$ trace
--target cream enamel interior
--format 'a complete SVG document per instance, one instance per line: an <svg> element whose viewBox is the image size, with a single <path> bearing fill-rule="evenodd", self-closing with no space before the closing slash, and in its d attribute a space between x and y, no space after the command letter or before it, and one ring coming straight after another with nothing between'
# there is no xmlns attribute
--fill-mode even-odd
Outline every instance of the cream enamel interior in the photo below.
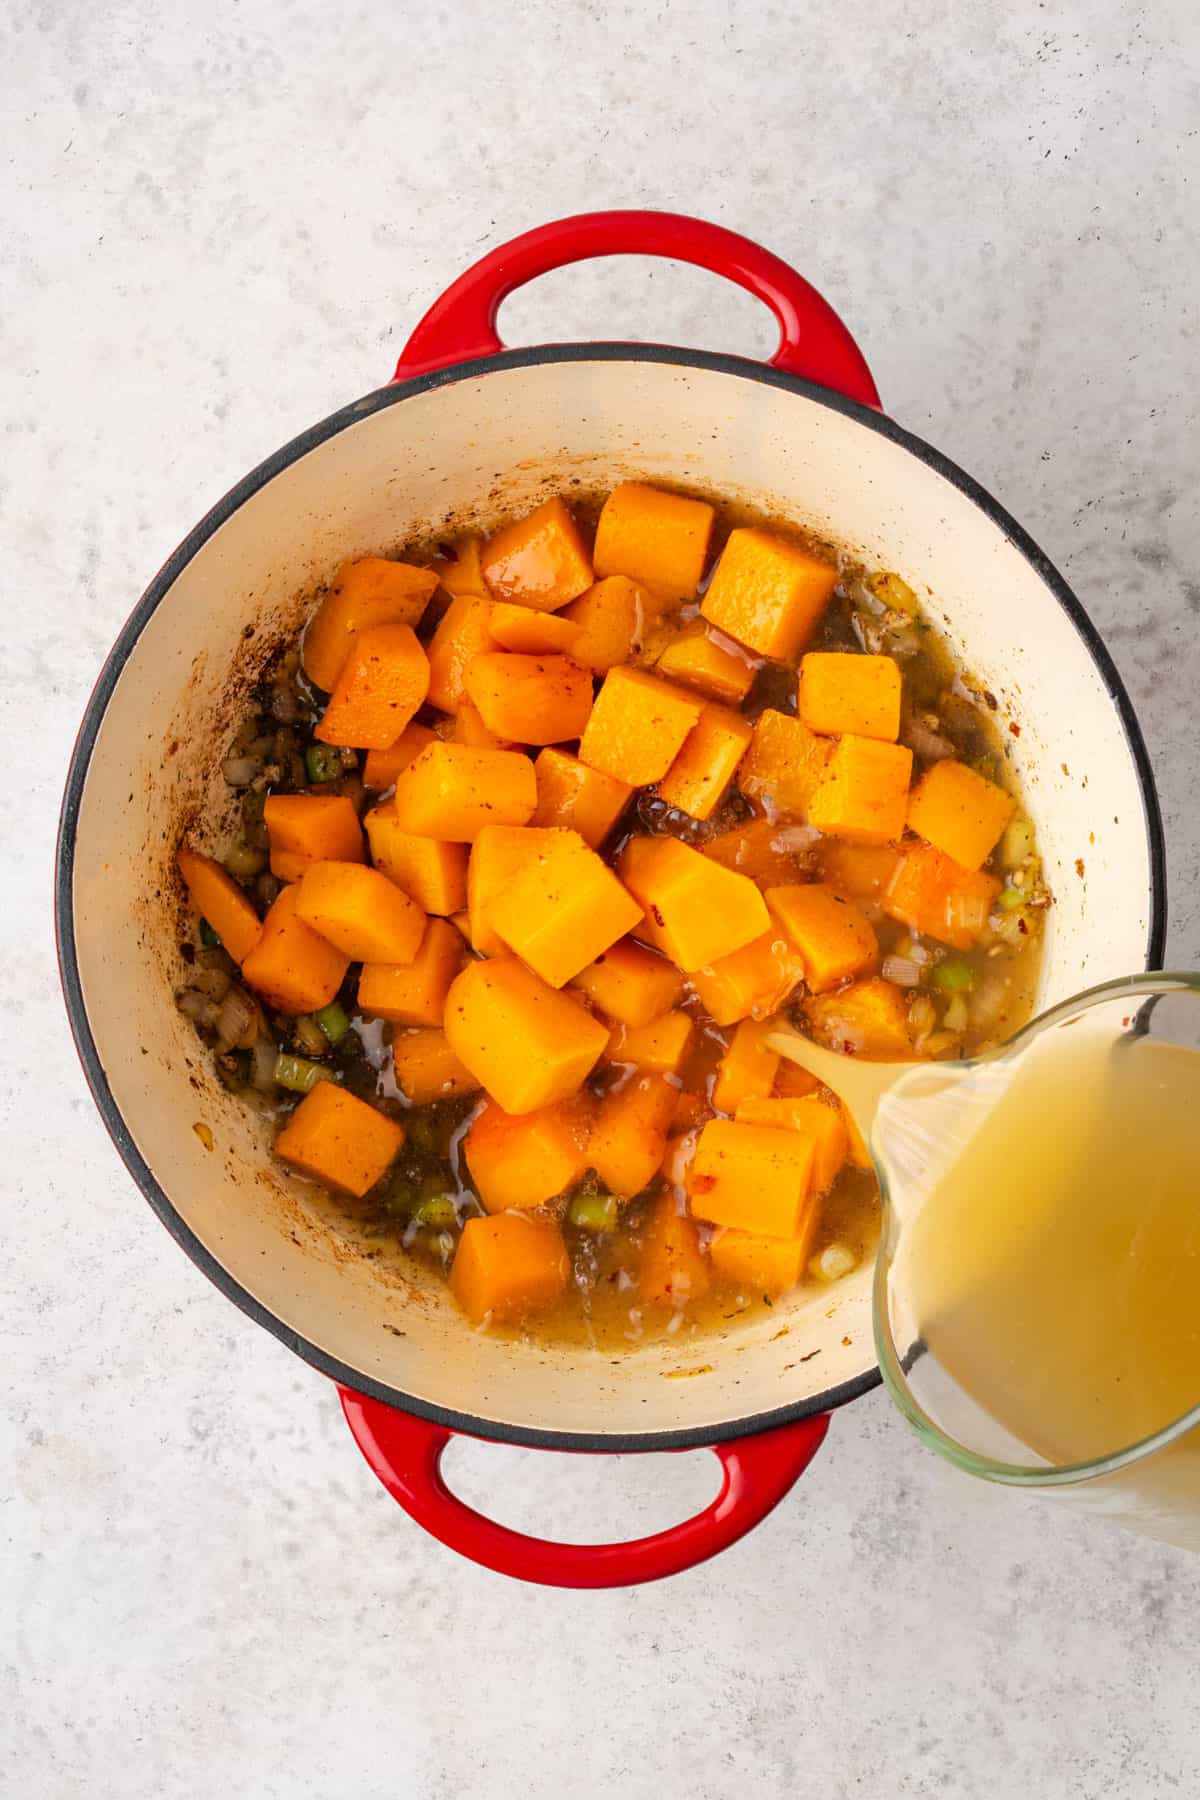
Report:
<svg viewBox="0 0 1200 1800"><path fill-rule="evenodd" d="M1021 734L1011 740L1055 894L1043 974L1043 1004L1145 964L1152 868L1137 772L1114 702L1069 616L1025 557L967 495L902 445L803 394L723 370L666 361L585 358L498 367L362 409L362 416L290 463L242 502L183 568L142 630L114 689L98 732L80 805L74 871L75 942L88 1021L112 1093L135 1144L181 1219L242 1289L320 1352L401 1395L505 1429L625 1436L723 1427L816 1398L873 1369L870 1268L825 1293L806 1293L724 1336L635 1350L622 1360L470 1334L440 1286L388 1271L332 1232L312 1194L272 1170L261 1123L215 1083L190 1027L175 1011L177 897L169 863L181 826L206 796L220 802L219 759L232 709L229 670L299 622L303 595L347 554L385 552L446 519L491 518L577 480L593 489L630 475L711 488L785 514L910 581Z"/></svg>

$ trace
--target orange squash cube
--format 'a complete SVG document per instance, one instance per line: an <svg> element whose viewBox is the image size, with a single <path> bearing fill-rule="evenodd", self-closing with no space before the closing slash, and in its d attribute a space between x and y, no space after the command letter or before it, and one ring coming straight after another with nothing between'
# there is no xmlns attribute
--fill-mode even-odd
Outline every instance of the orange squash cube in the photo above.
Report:
<svg viewBox="0 0 1200 1800"><path fill-rule="evenodd" d="M430 704L445 712L456 712L465 694L465 671L475 657L492 649L493 643L490 634L491 602L468 594L452 600L430 641L428 655L430 673L427 697Z"/></svg>
<svg viewBox="0 0 1200 1800"><path fill-rule="evenodd" d="M556 496L534 509L532 513L497 532L484 546L481 559L483 574L492 598L541 610L554 611L581 595L593 582L592 565L576 523L565 503Z"/></svg>
<svg viewBox="0 0 1200 1800"><path fill-rule="evenodd" d="M468 963L451 986L446 1005L445 1031L453 1052L508 1114L524 1114L571 1096L581 1086L607 1045L608 1031L579 1001L551 987L515 957L500 957Z"/></svg>
<svg viewBox="0 0 1200 1800"><path fill-rule="evenodd" d="M476 748L507 749L512 747L513 739L502 737L488 727L478 709L470 699L465 697L459 701L458 711L454 716L453 730L445 740Z"/></svg>
<svg viewBox="0 0 1200 1800"><path fill-rule="evenodd" d="M673 1114L677 1089L661 1074L635 1071L621 1086L609 1092L600 1104L588 1143L586 1159L608 1191L627 1199L641 1192L656 1177L665 1151L667 1131Z"/></svg>
<svg viewBox="0 0 1200 1800"><path fill-rule="evenodd" d="M487 588L483 576L481 561L481 540L473 535L457 541L453 546L453 555L446 559L439 559L435 566L435 572L441 585L453 598L468 597L487 598Z"/></svg>
<svg viewBox="0 0 1200 1800"><path fill-rule="evenodd" d="M579 634L569 652L579 664L601 674L628 660L644 639L648 628L657 611L655 600L637 583L623 576L613 576L597 582L565 609L562 616L578 628Z"/></svg>
<svg viewBox="0 0 1200 1800"><path fill-rule="evenodd" d="M297 886L297 915L353 961L403 963L414 958L425 930L425 913L395 884L382 873L362 864L327 861L309 865Z"/></svg>
<svg viewBox="0 0 1200 1800"><path fill-rule="evenodd" d="M815 733L830 735L852 734L894 742L899 735L902 680L899 666L890 656L839 652L806 654L801 661L798 692L798 716Z"/></svg>
<svg viewBox="0 0 1200 1800"><path fill-rule="evenodd" d="M911 830L971 872L979 869L996 844L1015 811L1015 801L1010 794L963 763L947 760L934 763L922 776L912 791L908 811L908 824Z"/></svg>
<svg viewBox="0 0 1200 1800"><path fill-rule="evenodd" d="M716 1119L703 1126L688 1177L691 1210L695 1216L713 1224L731 1226L765 1236L789 1239L799 1236L811 1204L812 1141L793 1131Z"/></svg>
<svg viewBox="0 0 1200 1800"><path fill-rule="evenodd" d="M264 813L270 844L270 869L279 879L293 882L314 862L326 860L363 862L365 855L362 830L355 807L347 796L273 795L265 800Z"/></svg>
<svg viewBox="0 0 1200 1800"><path fill-rule="evenodd" d="M568 657L556 655L533 656L500 651L475 656L465 671L466 693L478 709L487 729L503 739L539 746L581 738L592 709L593 692L591 675Z"/></svg>
<svg viewBox="0 0 1200 1800"><path fill-rule="evenodd" d="M765 898L772 918L804 958L806 984L812 993L821 993L875 966L878 958L878 941L870 922L855 902L840 897L830 888L815 883L787 885L768 889Z"/></svg>
<svg viewBox="0 0 1200 1800"><path fill-rule="evenodd" d="M409 625L387 623L358 632L337 678L329 703L314 732L321 742L371 749L386 749L395 743L425 699L429 684L429 663L425 651Z"/></svg>
<svg viewBox="0 0 1200 1800"><path fill-rule="evenodd" d="M417 1028L393 1034L391 1042L394 1080L407 1100L417 1105L477 1091L480 1085L453 1053L444 1032L439 1029Z"/></svg>
<svg viewBox="0 0 1200 1800"><path fill-rule="evenodd" d="M803 959L787 938L773 927L746 946L708 966L692 972L690 982L705 1009L719 1027L732 1024L749 1016L761 1018L776 1011L805 976Z"/></svg>
<svg viewBox="0 0 1200 1800"><path fill-rule="evenodd" d="M618 1025L614 1031L605 1054L605 1060L612 1063L627 1063L644 1071L672 1075L677 1074L690 1045L693 1033L693 1021L686 1012L677 1010L668 1012L646 1024L638 1027Z"/></svg>
<svg viewBox="0 0 1200 1800"><path fill-rule="evenodd" d="M602 576L625 575L673 598L692 599L703 575L715 513L712 505L635 481L619 484L604 503L597 526L594 550L596 573Z"/></svg>
<svg viewBox="0 0 1200 1800"><path fill-rule="evenodd" d="M836 892L850 899L880 902L891 881L900 858L899 849L889 845L878 846L853 844L839 839L829 839L821 842L817 848L817 864L822 880Z"/></svg>
<svg viewBox="0 0 1200 1800"><path fill-rule="evenodd" d="M493 1216L468 1219L461 1235L450 1274L450 1289L457 1303L472 1324L478 1326L488 1322L509 1322L552 1305L565 1292L570 1272L569 1258L561 1231L552 1220L520 1211L508 1211Z"/></svg>
<svg viewBox="0 0 1200 1800"><path fill-rule="evenodd" d="M825 835L842 837L861 844L883 844L897 841L903 835L913 757L910 748L850 734L837 741L824 773L809 802L808 821Z"/></svg>
<svg viewBox="0 0 1200 1800"><path fill-rule="evenodd" d="M770 925L766 905L757 887L745 876L725 868L676 839L663 837L635 837L628 843L619 860L619 871L626 886L645 910L651 941L686 973L709 966L761 935Z"/></svg>
<svg viewBox="0 0 1200 1800"><path fill-rule="evenodd" d="M717 1111L733 1115L740 1104L749 1097L765 1097L771 1095L781 1058L765 1042L767 1026L763 1023L747 1019L738 1024L728 1048L719 1062L712 1092L712 1103Z"/></svg>
<svg viewBox="0 0 1200 1800"><path fill-rule="evenodd" d="M294 1167L336 1189L360 1198L381 1179L405 1142L406 1132L400 1124L331 1082L320 1082L299 1103L274 1141L274 1154Z"/></svg>
<svg viewBox="0 0 1200 1800"><path fill-rule="evenodd" d="M647 1025L671 1009L682 995L683 979L675 966L650 950L627 939L614 944L574 977L572 985L580 989L596 1007L615 1023L635 1028Z"/></svg>
<svg viewBox="0 0 1200 1800"><path fill-rule="evenodd" d="M775 1127L799 1132L813 1142L811 1190L814 1196L821 1196L830 1188L847 1160L848 1140L844 1119L838 1105L829 1104L814 1094L800 1098L750 1096L739 1103L735 1115L738 1122Z"/></svg>
<svg viewBox="0 0 1200 1800"><path fill-rule="evenodd" d="M876 1060L908 1059L912 1054L904 991L884 978L872 977L827 995L813 996L804 1001L804 1012L814 1039L832 1050Z"/></svg>
<svg viewBox="0 0 1200 1800"><path fill-rule="evenodd" d="M798 546L759 528L738 528L731 532L701 606L702 617L751 650L776 660L790 661L805 647L838 582L838 570Z"/></svg>
<svg viewBox="0 0 1200 1800"><path fill-rule="evenodd" d="M434 571L380 558L364 558L344 563L303 634L302 665L307 676L320 690L333 691L356 633L387 623L416 627L437 585L438 577Z"/></svg>
<svg viewBox="0 0 1200 1800"><path fill-rule="evenodd" d="M377 868L408 895L426 913L445 915L461 910L467 899L468 846L463 843L445 842L403 830L390 804L371 809L364 819L372 860Z"/></svg>
<svg viewBox="0 0 1200 1800"><path fill-rule="evenodd" d="M608 673L596 699L580 744L579 755L583 762L635 787L651 783L665 775L699 717L703 701L639 670L619 666Z"/></svg>
<svg viewBox="0 0 1200 1800"><path fill-rule="evenodd" d="M205 855L181 846L176 855L176 862L194 908L220 938L225 949L236 962L241 963L255 947L261 938L262 924L254 907L244 891L219 863Z"/></svg>
<svg viewBox="0 0 1200 1800"><path fill-rule="evenodd" d="M585 1150L588 1134L587 1115L576 1102L563 1102L520 1116L511 1116L490 1099L476 1116L461 1145L472 1180L486 1211L496 1213L513 1208L533 1208L559 1195L579 1179L588 1165Z"/></svg>
<svg viewBox="0 0 1200 1800"><path fill-rule="evenodd" d="M442 1027L448 991L464 960L464 943L459 933L446 918L430 917L414 956L404 963L364 963L358 984L358 1005L362 1012L403 1024Z"/></svg>
<svg viewBox="0 0 1200 1800"><path fill-rule="evenodd" d="M725 866L746 875L762 888L785 884L798 878L800 867L791 839L804 827L797 828L766 818L754 818L707 841L701 847L702 853Z"/></svg>
<svg viewBox="0 0 1200 1800"><path fill-rule="evenodd" d="M714 702L708 702L659 785L659 797L670 805L699 820L707 819L722 800L752 739L753 727L741 715Z"/></svg>
<svg viewBox="0 0 1200 1800"><path fill-rule="evenodd" d="M828 742L812 733L801 720L773 709L766 709L755 722L753 739L739 770L739 785L744 794L761 802L771 818L788 817L805 819L814 792L822 778L831 752Z"/></svg>
<svg viewBox="0 0 1200 1800"><path fill-rule="evenodd" d="M699 622L693 622L669 642L656 662L657 672L664 678L702 693L713 700L736 704L745 699L760 663L740 646L707 629Z"/></svg>
<svg viewBox="0 0 1200 1800"><path fill-rule="evenodd" d="M533 763L520 752L471 747L438 741L428 746L399 776L390 808L403 831L454 842L472 842L487 824L526 824L535 810L537 794Z"/></svg>
<svg viewBox="0 0 1200 1800"><path fill-rule="evenodd" d="M567 617L538 611L526 606L498 602L493 605L489 623L489 631L494 643L502 650L532 655L569 654L581 634L581 627Z"/></svg>
<svg viewBox="0 0 1200 1800"><path fill-rule="evenodd" d="M589 767L572 754L553 748L545 748L534 761L538 800L532 822L539 827L557 826L575 830L593 849L598 848L615 824L634 791L629 784Z"/></svg>
<svg viewBox="0 0 1200 1800"><path fill-rule="evenodd" d="M366 788L378 791L385 790L393 786L399 774L435 737L435 732L423 725L410 722L393 745L386 749L369 751L363 766L363 781Z"/></svg>
<svg viewBox="0 0 1200 1800"><path fill-rule="evenodd" d="M296 1015L320 1009L334 999L349 968L349 958L315 931L298 915L298 890L294 885L283 888L267 914L259 941L241 964L245 982L279 1011Z"/></svg>
<svg viewBox="0 0 1200 1800"><path fill-rule="evenodd" d="M643 1237L638 1279L639 1294L644 1304L682 1307L704 1295L711 1283L708 1260L701 1247L699 1231L693 1219L681 1210L674 1194L667 1191L653 1202Z"/></svg>
<svg viewBox="0 0 1200 1800"><path fill-rule="evenodd" d="M713 1277L751 1295L777 1296L797 1286L804 1275L817 1218L817 1209L811 1206L805 1216L805 1228L794 1238L772 1238L729 1227L718 1228L711 1239L709 1253Z"/></svg>
<svg viewBox="0 0 1200 1800"><path fill-rule="evenodd" d="M797 1099L818 1093L822 1085L816 1077L786 1057L781 1057L780 1067L776 1079L773 1098Z"/></svg>
<svg viewBox="0 0 1200 1800"><path fill-rule="evenodd" d="M575 832L554 830L534 859L492 896L489 909L490 922L497 935L555 989L561 987L641 921L641 907L602 860Z"/></svg>
<svg viewBox="0 0 1200 1800"><path fill-rule="evenodd" d="M917 932L958 949L969 949L986 933L988 917L1002 886L998 879L983 871L970 871L927 843L908 842L903 849L882 900L884 912Z"/></svg>
<svg viewBox="0 0 1200 1800"><path fill-rule="evenodd" d="M502 954L506 946L491 925L490 906L495 897L514 876L533 862L551 840L551 832L536 827L489 825L481 831L470 849L467 871L467 905L472 946L480 955Z"/></svg>

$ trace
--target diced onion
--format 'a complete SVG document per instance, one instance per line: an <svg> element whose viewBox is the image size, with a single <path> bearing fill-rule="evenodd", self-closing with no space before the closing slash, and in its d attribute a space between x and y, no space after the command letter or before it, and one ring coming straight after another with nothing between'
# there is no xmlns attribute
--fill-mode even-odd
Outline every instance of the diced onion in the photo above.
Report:
<svg viewBox="0 0 1200 1800"><path fill-rule="evenodd" d="M247 789L263 769L263 763L261 758L248 754L228 756L222 764L222 774L227 784L234 789Z"/></svg>
<svg viewBox="0 0 1200 1800"><path fill-rule="evenodd" d="M809 1262L809 1272L815 1279L828 1283L842 1279L857 1267L859 1258L846 1244L835 1242L828 1245Z"/></svg>
<svg viewBox="0 0 1200 1800"><path fill-rule="evenodd" d="M921 969L914 959L893 954L884 959L881 970L883 978L903 988L914 988L919 985L921 978Z"/></svg>
<svg viewBox="0 0 1200 1800"><path fill-rule="evenodd" d="M236 985L231 985L219 1009L216 1019L216 1050L221 1054L233 1048L248 1048L254 1042L258 1024L258 1009L245 990Z"/></svg>

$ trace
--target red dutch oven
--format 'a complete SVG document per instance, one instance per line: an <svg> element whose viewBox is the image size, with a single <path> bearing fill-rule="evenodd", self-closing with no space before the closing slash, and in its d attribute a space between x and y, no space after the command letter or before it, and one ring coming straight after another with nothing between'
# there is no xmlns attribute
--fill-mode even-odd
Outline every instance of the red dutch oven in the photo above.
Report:
<svg viewBox="0 0 1200 1800"><path fill-rule="evenodd" d="M782 1499L822 1443L832 1411L876 1385L867 1266L819 1296L802 1289L766 1314L696 1340L642 1346L615 1361L582 1347L510 1342L467 1331L440 1284L420 1270L383 1267L323 1200L273 1167L263 1121L222 1090L170 991L178 979L179 894L170 859L185 827L220 818L228 803L218 766L234 720L267 654L299 629L306 597L348 555L392 552L407 540L525 508L551 492L605 488L628 476L709 489L804 523L874 566L900 570L1014 725L1013 758L1029 799L1055 898L1039 996L1043 1005L1159 958L1164 924L1162 835L1146 753L1120 680L1078 601L1023 530L964 472L884 416L866 363L846 328L816 290L777 257L729 230L677 215L620 211L570 218L529 233L483 258L439 299L413 333L390 383L314 426L241 481L190 534L150 585L118 639L89 702L71 764L59 835L56 905L63 984L73 1032L98 1107L131 1174L174 1238L232 1301L338 1384L348 1425L375 1473L410 1515L443 1542L497 1571L534 1581L589 1588L647 1581L690 1567L735 1541ZM555 1545L504 1528L465 1506L442 1482L438 1459L452 1433L580 1452L714 1448L724 1471L719 1497L694 1518L654 1537L613 1545ZM770 363L654 345L581 343L505 351L495 331L499 303L520 284L570 261L626 253L672 257L723 274L768 304L781 331Z"/></svg>

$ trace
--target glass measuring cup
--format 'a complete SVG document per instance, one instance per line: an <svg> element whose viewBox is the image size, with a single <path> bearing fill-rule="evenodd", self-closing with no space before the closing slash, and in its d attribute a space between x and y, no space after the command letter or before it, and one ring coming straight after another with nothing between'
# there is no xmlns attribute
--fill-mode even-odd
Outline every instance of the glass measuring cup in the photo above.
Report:
<svg viewBox="0 0 1200 1800"><path fill-rule="evenodd" d="M880 1181L884 1213L874 1292L876 1345L885 1384L920 1438L961 1469L991 1481L1050 1494L1093 1509L1147 1535L1200 1550L1200 975L1152 973L1106 984L1071 999L1035 1020L1001 1049L965 1063L875 1064L834 1055L792 1032L772 1033L770 1043L839 1092L868 1140Z"/></svg>

